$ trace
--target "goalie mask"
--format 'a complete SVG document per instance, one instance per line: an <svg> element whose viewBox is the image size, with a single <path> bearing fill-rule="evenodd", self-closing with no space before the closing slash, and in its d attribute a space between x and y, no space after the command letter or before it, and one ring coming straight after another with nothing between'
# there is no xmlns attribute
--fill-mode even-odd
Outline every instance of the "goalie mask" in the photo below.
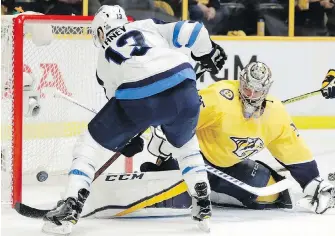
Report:
<svg viewBox="0 0 335 236"><path fill-rule="evenodd" d="M103 43L106 38L107 33L113 29L121 26L128 22L124 9L117 5L112 6L104 5L98 9L91 24L92 30L93 39L95 46L100 47Z"/></svg>
<svg viewBox="0 0 335 236"><path fill-rule="evenodd" d="M257 118L263 113L264 107L264 102L266 97L273 82L271 78L271 71L268 66L261 62L252 62L247 65L241 72L240 77L240 83L239 92L243 107L243 114L245 118L250 118L252 117Z"/></svg>

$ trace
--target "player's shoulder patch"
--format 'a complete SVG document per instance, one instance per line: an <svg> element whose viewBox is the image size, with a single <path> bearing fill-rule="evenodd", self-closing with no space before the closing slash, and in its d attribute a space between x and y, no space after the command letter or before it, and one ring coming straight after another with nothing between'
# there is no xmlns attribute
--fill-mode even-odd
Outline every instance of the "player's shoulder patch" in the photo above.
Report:
<svg viewBox="0 0 335 236"><path fill-rule="evenodd" d="M228 89L222 89L219 93L225 98L229 100L233 100L234 96L234 92L232 90Z"/></svg>

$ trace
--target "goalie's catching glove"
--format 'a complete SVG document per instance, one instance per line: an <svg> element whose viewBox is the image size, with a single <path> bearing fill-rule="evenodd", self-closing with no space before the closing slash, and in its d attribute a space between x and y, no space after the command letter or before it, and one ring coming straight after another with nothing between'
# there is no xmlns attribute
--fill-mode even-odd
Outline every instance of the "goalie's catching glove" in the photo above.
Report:
<svg viewBox="0 0 335 236"><path fill-rule="evenodd" d="M324 98L329 99L335 98L335 69L330 69L327 74L325 78L322 83L321 93Z"/></svg>
<svg viewBox="0 0 335 236"><path fill-rule="evenodd" d="M224 51L222 47L212 41L212 47L213 47L212 51L208 54L202 55L204 56L196 57L192 52L191 55L194 61L199 61L201 65L204 69L212 74L216 74L221 70L227 59L227 56Z"/></svg>
<svg viewBox="0 0 335 236"><path fill-rule="evenodd" d="M306 195L305 197L299 200L298 199L297 205L306 209L316 212L317 214L321 214L325 213L328 209L333 208L335 207L335 187L330 183L324 180L320 177L317 177L311 181L304 189L304 191L303 191Z"/></svg>
<svg viewBox="0 0 335 236"><path fill-rule="evenodd" d="M132 139L124 146L120 152L125 156L127 157L131 157L138 153L142 152L144 147L144 140L139 136L137 136Z"/></svg>

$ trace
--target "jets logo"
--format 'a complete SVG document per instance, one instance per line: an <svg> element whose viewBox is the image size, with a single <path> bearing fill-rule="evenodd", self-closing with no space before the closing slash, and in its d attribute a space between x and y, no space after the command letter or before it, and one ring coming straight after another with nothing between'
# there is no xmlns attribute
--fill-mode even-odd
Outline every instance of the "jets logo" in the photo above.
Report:
<svg viewBox="0 0 335 236"><path fill-rule="evenodd" d="M250 156L259 152L264 148L264 142L259 138L250 138L248 137L246 138L230 137L233 142L235 143L236 147L236 149L232 152L241 159L243 159L242 160L250 157Z"/></svg>
<svg viewBox="0 0 335 236"><path fill-rule="evenodd" d="M220 94L224 97L229 100L232 100L234 97L234 92L233 94L232 90L228 89L222 89L220 92Z"/></svg>

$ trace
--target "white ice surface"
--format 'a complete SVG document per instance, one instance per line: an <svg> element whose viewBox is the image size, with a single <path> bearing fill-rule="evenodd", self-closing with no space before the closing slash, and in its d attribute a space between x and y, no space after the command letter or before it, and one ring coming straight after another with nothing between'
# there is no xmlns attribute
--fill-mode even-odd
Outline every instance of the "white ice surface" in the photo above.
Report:
<svg viewBox="0 0 335 236"><path fill-rule="evenodd" d="M289 235L296 236L315 236L319 235L326 236L335 236L335 212L333 211L326 215L317 215L312 213L278 210L270 210L260 211L240 209L224 208L226 209L215 208L211 222L211 232L209 235L232 236L245 236L276 235L285 236ZM184 217L168 218L117 219L104 220L98 219L82 219L75 227L71 236L82 236L137 235L155 236L178 235L206 235L206 233L200 232L193 221L191 221L189 216ZM328 172L335 172L335 130L301 131L301 135L303 136L310 147L318 163L322 176L327 178ZM21 216L11 209L2 205L1 218L1 235L8 236L40 236L44 235L41 231L42 221L37 219L32 219ZM58 199L64 186L60 185L42 185L40 186L30 185L25 187L23 194L23 202L31 205L35 207L46 208L53 206ZM265 150L257 157L275 166L274 158L273 160ZM136 166L145 159L151 159L146 157L136 157L134 160ZM301 195L300 189L297 187L293 190L297 195Z"/></svg>

